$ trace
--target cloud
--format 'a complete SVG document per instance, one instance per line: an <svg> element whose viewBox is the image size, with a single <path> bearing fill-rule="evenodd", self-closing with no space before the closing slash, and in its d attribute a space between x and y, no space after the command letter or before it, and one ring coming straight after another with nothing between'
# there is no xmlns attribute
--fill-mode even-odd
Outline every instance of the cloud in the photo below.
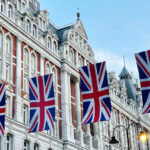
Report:
<svg viewBox="0 0 150 150"><path fill-rule="evenodd" d="M119 54L121 53L113 52L113 51L108 49L104 49L100 48L100 49L95 50L95 58L97 62L106 61L107 69L109 72L113 71L116 73L117 77L121 72L124 65L123 55ZM138 74L135 60L134 55L129 52L129 54L126 50L127 55L125 55L125 64L127 68L130 73L132 72L132 74L136 79L138 76Z"/></svg>

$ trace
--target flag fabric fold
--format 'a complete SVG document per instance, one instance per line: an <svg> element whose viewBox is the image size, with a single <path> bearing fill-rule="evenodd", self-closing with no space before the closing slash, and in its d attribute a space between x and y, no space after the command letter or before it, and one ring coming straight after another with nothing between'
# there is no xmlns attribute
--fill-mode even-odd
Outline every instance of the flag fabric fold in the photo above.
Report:
<svg viewBox="0 0 150 150"><path fill-rule="evenodd" d="M79 68L80 78L82 95L83 103L83 115L82 124L86 124L96 122L102 121L109 120L111 116L111 104L110 100L108 83L107 76L106 66L105 62L101 62L103 63L90 64L90 65Z"/></svg>
<svg viewBox="0 0 150 150"><path fill-rule="evenodd" d="M5 93L6 95L5 83L0 83L0 137L4 136L5 126Z"/></svg>
<svg viewBox="0 0 150 150"><path fill-rule="evenodd" d="M148 113L150 113L150 50L146 50L148 51L145 51L135 54L136 61L139 74L140 81L142 94L143 106L142 112L143 114Z"/></svg>
<svg viewBox="0 0 150 150"><path fill-rule="evenodd" d="M29 81L29 89L30 107L30 118L29 129L29 133L31 132L35 132L39 131L48 130L52 129L54 127L55 113L55 101L53 83L53 76L51 73L50 75L38 76L39 77L30 78Z"/></svg>

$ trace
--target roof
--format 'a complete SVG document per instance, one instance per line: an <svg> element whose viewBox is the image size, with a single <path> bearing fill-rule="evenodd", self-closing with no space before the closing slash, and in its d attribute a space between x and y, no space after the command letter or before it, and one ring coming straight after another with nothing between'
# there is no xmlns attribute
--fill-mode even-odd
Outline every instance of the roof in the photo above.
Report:
<svg viewBox="0 0 150 150"><path fill-rule="evenodd" d="M125 66L124 66L119 76L119 77L130 76L130 74Z"/></svg>

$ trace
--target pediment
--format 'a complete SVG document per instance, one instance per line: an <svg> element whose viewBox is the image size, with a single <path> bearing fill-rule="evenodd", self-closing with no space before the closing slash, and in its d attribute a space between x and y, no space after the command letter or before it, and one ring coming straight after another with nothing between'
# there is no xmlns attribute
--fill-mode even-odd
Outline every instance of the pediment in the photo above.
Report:
<svg viewBox="0 0 150 150"><path fill-rule="evenodd" d="M88 39L88 37L85 30L83 25L80 19L78 22L77 20L77 22L74 26L78 31L79 32L87 39Z"/></svg>

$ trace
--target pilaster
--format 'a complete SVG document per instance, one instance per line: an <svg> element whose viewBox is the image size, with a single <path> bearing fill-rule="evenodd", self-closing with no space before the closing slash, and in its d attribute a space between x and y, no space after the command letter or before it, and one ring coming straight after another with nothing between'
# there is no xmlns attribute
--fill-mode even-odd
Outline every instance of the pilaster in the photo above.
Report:
<svg viewBox="0 0 150 150"><path fill-rule="evenodd" d="M79 79L76 79L75 84L75 92L76 106L76 113L77 123L76 136L76 140L77 138L80 142L82 146L83 144L83 135L81 125L81 112L80 97L80 90L79 85L80 87L79 83Z"/></svg>
<svg viewBox="0 0 150 150"><path fill-rule="evenodd" d="M23 120L22 115L21 117L22 112L21 114L22 110L21 101L21 44L22 40L18 37L17 36L16 51L16 93L15 108L15 119L20 122L24 121Z"/></svg>
<svg viewBox="0 0 150 150"><path fill-rule="evenodd" d="M86 124L86 133L84 137L84 141L86 145L87 144L90 148L91 150L92 148L92 139L90 131L90 124Z"/></svg>
<svg viewBox="0 0 150 150"><path fill-rule="evenodd" d="M61 71L61 100L62 116L62 140L67 141L65 140L70 140L70 123L69 114L70 116L69 108L70 106L68 100L68 81L69 83L68 78L68 74L66 68L63 68L62 66Z"/></svg>
<svg viewBox="0 0 150 150"><path fill-rule="evenodd" d="M93 124L94 128L94 137L92 141L93 141L93 147L99 150L100 148L100 140L98 134L98 123L95 123Z"/></svg>

